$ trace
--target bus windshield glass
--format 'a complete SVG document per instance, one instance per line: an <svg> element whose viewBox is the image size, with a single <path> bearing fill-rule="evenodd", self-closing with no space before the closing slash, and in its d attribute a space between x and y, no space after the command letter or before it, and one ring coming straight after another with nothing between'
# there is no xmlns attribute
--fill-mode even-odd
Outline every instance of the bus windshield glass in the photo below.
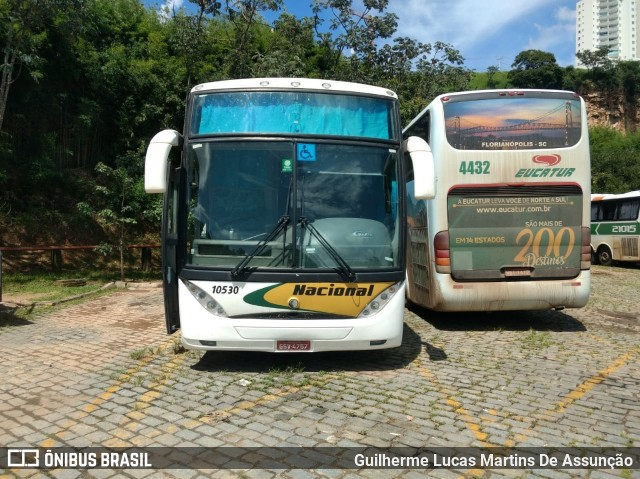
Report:
<svg viewBox="0 0 640 479"><path fill-rule="evenodd" d="M502 96L494 97L467 95L460 97L453 96L443 99L443 104L446 126L446 136L449 143L453 148L461 150L516 150L568 148L577 144L580 140L582 128L581 121L581 104L579 98L567 93L557 92L546 92L543 97L525 93L521 96Z"/></svg>
<svg viewBox="0 0 640 479"><path fill-rule="evenodd" d="M188 148L189 202L189 264L194 266L235 267L249 256L247 267L336 269L335 253L351 268L381 269L400 265L396 235L398 214L396 170L397 166L396 151L379 146L326 143L303 143L291 141L260 141L243 139L232 141L207 141L191 143Z"/></svg>
<svg viewBox="0 0 640 479"><path fill-rule="evenodd" d="M272 134L302 135L306 134L380 139L396 141L399 130L394 112L394 103L392 99L376 98L366 96L303 92L257 92L253 91L231 92L222 92L202 94L195 97L190 123L190 132L192 136L202 135L255 134L267 135Z"/></svg>

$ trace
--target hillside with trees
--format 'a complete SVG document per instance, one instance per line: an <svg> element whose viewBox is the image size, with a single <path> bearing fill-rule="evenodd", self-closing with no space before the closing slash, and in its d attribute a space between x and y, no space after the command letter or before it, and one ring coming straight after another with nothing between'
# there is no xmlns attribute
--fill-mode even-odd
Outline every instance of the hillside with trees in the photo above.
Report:
<svg viewBox="0 0 640 479"><path fill-rule="evenodd" d="M640 137L638 132L640 73L639 62L610 63L606 51L584 54L585 69L558 66L552 53L531 50L519 53L507 73L492 67L483 73L469 70L456 46L437 41L425 44L411 38L396 36L398 18L387 10L388 0L365 0L363 11L355 11L350 0L315 0L312 16L299 19L283 11L283 0L242 0L238 1L192 0L180 11L159 11L136 0L0 0L0 40L3 52L0 83L0 245L71 244L116 244L124 238L131 242L158 241L160 198L143 193L142 178L144 153L151 136L164 128L182 129L186 92L200 82L246 77L301 76L360 82L388 87L399 94L405 123L440 93L478 88L531 87L570 89L586 97L590 111L594 191L615 193L640 188Z"/></svg>

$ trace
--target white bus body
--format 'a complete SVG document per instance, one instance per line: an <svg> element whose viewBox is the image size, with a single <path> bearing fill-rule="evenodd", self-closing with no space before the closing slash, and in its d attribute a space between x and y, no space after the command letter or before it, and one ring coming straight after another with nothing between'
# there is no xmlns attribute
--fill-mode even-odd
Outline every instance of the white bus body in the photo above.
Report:
<svg viewBox="0 0 640 479"><path fill-rule="evenodd" d="M589 209L590 187L589 141L584 101L572 92L541 90L492 90L454 93L439 96L404 129L405 136L418 136L427 142L432 152L438 191L434 199L420 200L412 195L412 184L419 176L410 171L407 179L408 205L408 300L435 311L474 311L554 309L582 307L588 301L590 286Z"/></svg>
<svg viewBox="0 0 640 479"><path fill-rule="evenodd" d="M621 194L591 194L591 247L595 263L607 266L612 265L614 261L625 262L640 262L639 248L640 244L640 190Z"/></svg>
<svg viewBox="0 0 640 479"><path fill-rule="evenodd" d="M405 162L424 172L424 181L417 185L418 196L425 198L434 196L433 164L427 146L419 137L403 143L397 95L387 89L359 84L311 79L264 78L215 82L198 85L190 91L183 134L168 129L155 135L148 148L145 165L145 187L148 192L164 193L162 237L165 312L168 334L181 329L181 342L190 349L281 352L377 349L400 346L402 340L405 287L405 255L406 213L403 175ZM411 159L400 161L405 153Z"/></svg>

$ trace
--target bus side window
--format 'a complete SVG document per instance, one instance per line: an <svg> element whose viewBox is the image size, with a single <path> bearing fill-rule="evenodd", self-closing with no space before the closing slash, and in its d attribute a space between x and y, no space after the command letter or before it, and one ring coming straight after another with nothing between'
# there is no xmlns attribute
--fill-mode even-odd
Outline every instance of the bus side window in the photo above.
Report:
<svg viewBox="0 0 640 479"><path fill-rule="evenodd" d="M640 207L640 199L632 199L630 200L626 200L621 202L619 207L617 220L626 221L630 221L638 219L638 215Z"/></svg>
<svg viewBox="0 0 640 479"><path fill-rule="evenodd" d="M603 202L602 206L602 210L601 219L605 221L614 221L616 218L616 202Z"/></svg>
<svg viewBox="0 0 640 479"><path fill-rule="evenodd" d="M430 141L430 113L428 110L425 115L420 118L417 122L406 129L403 133L403 139L406 139L412 136L416 136L423 139L428 145ZM414 177L413 164L408 155L404 157L406 182L413 181Z"/></svg>
<svg viewBox="0 0 640 479"><path fill-rule="evenodd" d="M429 144L430 142L430 112L427 112L424 116L419 119L416 123L408 128L403 134L403 138L405 139L411 136L417 136L423 139Z"/></svg>

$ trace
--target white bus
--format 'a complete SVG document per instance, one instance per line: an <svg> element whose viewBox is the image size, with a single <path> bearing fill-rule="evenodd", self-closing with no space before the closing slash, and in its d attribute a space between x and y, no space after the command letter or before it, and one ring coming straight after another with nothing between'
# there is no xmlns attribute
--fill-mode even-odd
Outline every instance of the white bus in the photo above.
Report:
<svg viewBox="0 0 640 479"><path fill-rule="evenodd" d="M418 196L433 197L434 181L430 154L424 141L416 137L403 144L397 96L394 92L378 87L343 82L308 79L266 78L213 82L195 86L189 94L183 135L173 130L163 130L150 141L145 162L145 191L164 194L162 243L165 313L168 334L181 329L181 342L190 349L280 352L381 349L400 346L402 338L405 295L405 251L406 217L403 164L408 163L426 172ZM410 153L411 161L400 161L402 156Z"/></svg>
<svg viewBox="0 0 640 479"><path fill-rule="evenodd" d="M432 150L438 193L432 200L419 200L411 193L418 175L408 171L408 300L435 311L480 311L556 309L582 307L587 303L590 290L590 232L589 228L590 162L587 122L584 100L572 92L541 90L491 90L454 93L438 96L404 129L404 136L415 135L424 139Z"/></svg>
<svg viewBox="0 0 640 479"><path fill-rule="evenodd" d="M615 261L626 262L640 262L639 246L640 242L640 190L621 194L591 194L591 245L594 263L609 266Z"/></svg>

